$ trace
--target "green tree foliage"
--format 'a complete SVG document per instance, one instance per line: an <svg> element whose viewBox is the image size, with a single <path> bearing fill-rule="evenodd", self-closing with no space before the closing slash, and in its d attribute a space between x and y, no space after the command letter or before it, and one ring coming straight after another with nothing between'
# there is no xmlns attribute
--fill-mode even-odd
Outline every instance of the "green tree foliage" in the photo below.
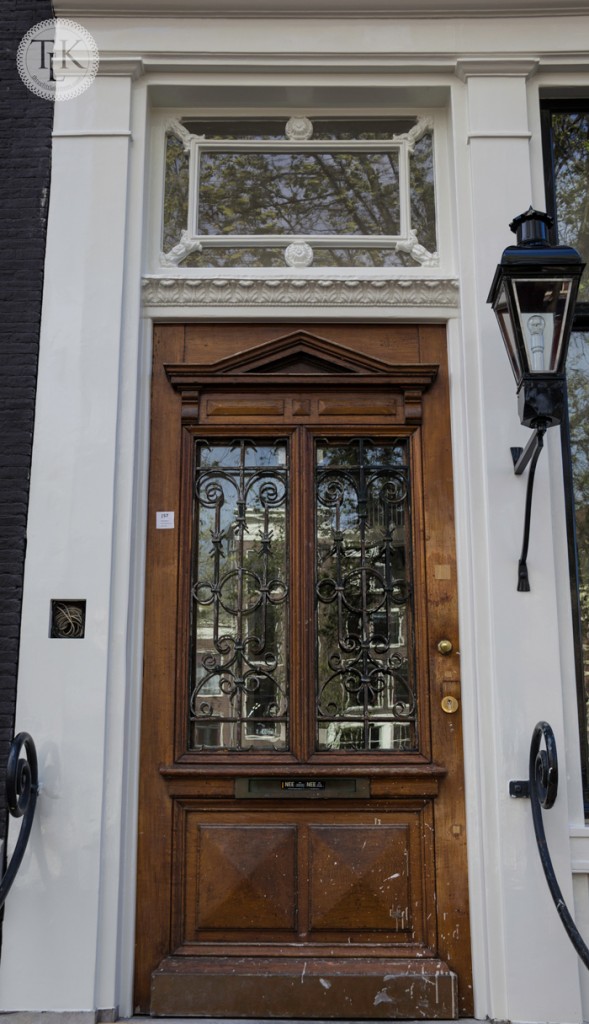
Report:
<svg viewBox="0 0 589 1024"><path fill-rule="evenodd" d="M576 247L588 263L589 261L589 112L556 112L552 118L552 129L557 218L559 241ZM579 298L589 302L589 278L586 270L583 278Z"/></svg>
<svg viewBox="0 0 589 1024"><path fill-rule="evenodd" d="M579 589L585 673L585 694L589 698L589 335L576 331L571 338L567 369L573 478L579 579ZM589 263L589 112L581 111L553 112L551 121L553 162L558 233L559 242L575 246ZM579 294L579 301L589 301L589 277L585 270Z"/></svg>
<svg viewBox="0 0 589 1024"><path fill-rule="evenodd" d="M580 599L585 672L585 691L589 698L589 335L578 332L572 335L569 352L567 372L573 477Z"/></svg>
<svg viewBox="0 0 589 1024"><path fill-rule="evenodd" d="M169 252L180 240L182 232L187 226L189 186L189 156L184 150L183 144L172 135L168 135L166 142L166 159L164 193L163 230L162 248L164 252Z"/></svg>
<svg viewBox="0 0 589 1024"><path fill-rule="evenodd" d="M199 232L203 234L245 235L250 234L333 234L398 235L400 229L398 153L325 153L311 152L283 153L235 153L218 151L201 154L199 201Z"/></svg>

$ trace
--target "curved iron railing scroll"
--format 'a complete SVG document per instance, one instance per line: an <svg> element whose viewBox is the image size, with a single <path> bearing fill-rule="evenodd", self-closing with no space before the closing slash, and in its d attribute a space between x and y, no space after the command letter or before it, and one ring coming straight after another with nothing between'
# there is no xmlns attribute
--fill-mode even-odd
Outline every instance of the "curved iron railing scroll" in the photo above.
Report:
<svg viewBox="0 0 589 1024"><path fill-rule="evenodd" d="M558 913L571 942L584 965L589 969L589 948L583 939L568 909L557 880L548 848L543 821L543 809L548 810L554 805L558 790L558 761L556 743L552 728L546 721L539 721L535 727L531 740L529 763L529 783L518 781L510 783L510 792L512 796L530 797L534 829L540 857L547 883ZM543 740L546 749L540 749Z"/></svg>
<svg viewBox="0 0 589 1024"><path fill-rule="evenodd" d="M38 765L35 745L31 736L26 732L21 732L13 740L10 748L7 766L6 791L9 811L12 816L23 818L17 842L9 864L0 883L0 909L2 908L22 862L32 827L38 793ZM20 756L24 747L26 759Z"/></svg>

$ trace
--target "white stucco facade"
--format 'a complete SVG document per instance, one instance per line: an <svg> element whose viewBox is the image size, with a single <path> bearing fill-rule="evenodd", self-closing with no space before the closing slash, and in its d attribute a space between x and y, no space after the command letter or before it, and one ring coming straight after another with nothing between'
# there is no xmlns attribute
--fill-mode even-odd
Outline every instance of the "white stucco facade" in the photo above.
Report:
<svg viewBox="0 0 589 1024"><path fill-rule="evenodd" d="M552 430L537 475L530 558L532 593L520 595L515 588L526 480L514 477L509 448L529 438L518 422L514 383L486 295L501 252L511 241L508 222L531 204L545 209L539 106L540 96L589 94L589 15L585 4L569 5L566 14L522 12L518 17L470 9L414 18L375 8L365 19L315 7L314 14L246 17L238 11L193 13L181 5L123 5L117 10L58 2L56 14L77 18L95 36L102 59L97 80L81 97L56 106L16 726L33 733L39 753L41 791L29 849L6 906L0 977L0 1011L81 1011L119 1009L121 1016L132 1015L135 868L152 323L159 320L446 322L450 365L475 1015L481 1019L574 1024L589 1019L589 982L557 918L538 859L528 802L509 799L508 780L526 777L530 735L539 718L550 721L558 741L561 783L557 803L544 819L560 885L585 935L589 935L589 832L584 825L559 433ZM164 117L206 110L225 113L429 113L435 118L439 267L380 271L200 271L165 269L158 264ZM62 596L87 599L87 635L81 643L56 643L48 638L49 600ZM19 971L27 963L26 988Z"/></svg>

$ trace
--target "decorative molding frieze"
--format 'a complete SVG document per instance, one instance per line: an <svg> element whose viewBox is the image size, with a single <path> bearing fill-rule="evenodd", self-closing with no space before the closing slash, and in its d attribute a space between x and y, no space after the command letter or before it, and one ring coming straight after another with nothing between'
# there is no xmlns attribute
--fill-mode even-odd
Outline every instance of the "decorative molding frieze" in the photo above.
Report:
<svg viewBox="0 0 589 1024"><path fill-rule="evenodd" d="M546 52L532 58L488 57L457 58L454 52L419 53L414 55L403 52L365 52L347 51L341 55L323 51L311 54L296 52L267 54L258 52L238 53L223 51L210 54L163 51L136 56L126 51L101 51L98 77L128 77L135 81L148 73L191 73L195 71L224 72L275 71L279 67L284 70L311 73L315 70L354 73L358 72L455 74L464 81L473 76L509 77L514 75L528 77L540 70L570 74L585 73L589 67L587 50ZM558 7L554 0L554 9L545 13L560 18L575 11ZM573 0L581 9L588 0ZM540 12L536 6L529 16L537 17ZM170 99L170 106L177 105L177 99ZM176 91L176 86L171 84L165 87ZM516 9L512 9L511 16L517 15Z"/></svg>
<svg viewBox="0 0 589 1024"><path fill-rule="evenodd" d="M148 276L142 280L143 306L170 307L273 306L278 305L320 307L330 306L403 307L433 307L456 308L459 303L459 282L452 278L407 278L387 279L295 277L289 278L185 278Z"/></svg>

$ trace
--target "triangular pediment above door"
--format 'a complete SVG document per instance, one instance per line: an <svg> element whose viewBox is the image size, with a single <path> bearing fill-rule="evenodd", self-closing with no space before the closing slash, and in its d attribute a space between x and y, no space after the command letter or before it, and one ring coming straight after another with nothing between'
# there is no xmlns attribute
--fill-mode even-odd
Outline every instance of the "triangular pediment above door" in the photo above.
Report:
<svg viewBox="0 0 589 1024"><path fill-rule="evenodd" d="M374 361L347 350L340 345L305 331L299 330L264 343L244 353L239 353L223 361L225 366L217 365L217 372L242 373L323 375L330 374L351 374L368 371L375 372Z"/></svg>
<svg viewBox="0 0 589 1024"><path fill-rule="evenodd" d="M307 331L298 329L211 362L165 364L165 372L172 387L182 395L183 417L196 421L199 416L200 397L203 393L232 395L231 410L237 411L235 394L241 394L241 408L245 400L251 415L262 416L262 407L268 409L269 393L318 393L327 390L348 394L370 390L371 395L403 395L404 421L417 421L421 415L421 396L437 377L438 364L390 362L353 350ZM261 406L259 399L266 394Z"/></svg>
<svg viewBox="0 0 589 1024"><path fill-rule="evenodd" d="M333 342L303 330L297 330L290 333L214 362L192 369L203 371L220 377L238 375L268 375L272 374L304 376L390 374L391 365L373 357L362 355Z"/></svg>

